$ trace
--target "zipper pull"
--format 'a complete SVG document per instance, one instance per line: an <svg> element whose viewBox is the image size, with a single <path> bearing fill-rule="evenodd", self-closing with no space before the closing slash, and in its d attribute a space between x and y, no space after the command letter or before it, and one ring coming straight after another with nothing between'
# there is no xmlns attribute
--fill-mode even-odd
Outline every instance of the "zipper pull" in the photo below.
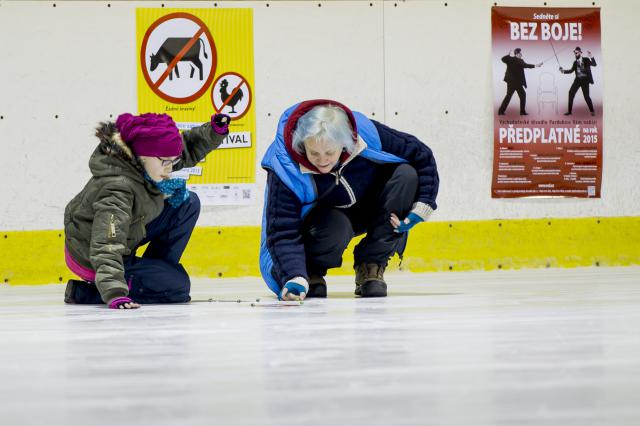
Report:
<svg viewBox="0 0 640 426"><path fill-rule="evenodd" d="M339 170L335 172L336 179L336 183L335 183L337 187L339 185L340 177L340 172Z"/></svg>
<svg viewBox="0 0 640 426"><path fill-rule="evenodd" d="M114 214L111 214L109 226L109 238L116 238L116 234L115 219Z"/></svg>

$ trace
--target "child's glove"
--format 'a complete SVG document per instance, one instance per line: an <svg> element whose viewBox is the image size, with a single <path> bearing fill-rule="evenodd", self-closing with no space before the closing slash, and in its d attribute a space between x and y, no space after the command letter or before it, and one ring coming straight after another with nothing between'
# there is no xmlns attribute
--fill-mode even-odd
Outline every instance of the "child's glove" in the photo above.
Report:
<svg viewBox="0 0 640 426"><path fill-rule="evenodd" d="M420 202L416 202L411 211L404 220L400 221L398 217L394 214L391 215L391 223L394 228L394 232L399 233L407 232L414 226L419 223L427 220L434 210L427 204Z"/></svg>
<svg viewBox="0 0 640 426"><path fill-rule="evenodd" d="M229 115L223 114L218 113L211 116L211 125L213 129L217 134L224 135L228 134L229 130L229 126L231 119Z"/></svg>
<svg viewBox="0 0 640 426"><path fill-rule="evenodd" d="M109 308L114 309L138 309L141 305L134 302L128 297L119 297L112 300L109 304Z"/></svg>
<svg viewBox="0 0 640 426"><path fill-rule="evenodd" d="M278 297L279 300L294 300L297 298L294 296L298 296L300 300L304 300L308 291L309 287L308 283L306 279L302 277L297 277L288 281L282 289L280 294Z"/></svg>

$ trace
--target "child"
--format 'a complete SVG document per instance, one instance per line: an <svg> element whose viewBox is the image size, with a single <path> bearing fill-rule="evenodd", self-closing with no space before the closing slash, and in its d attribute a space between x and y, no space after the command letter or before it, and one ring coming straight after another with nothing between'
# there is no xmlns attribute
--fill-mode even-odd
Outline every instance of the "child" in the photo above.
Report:
<svg viewBox="0 0 640 426"><path fill-rule="evenodd" d="M119 116L116 122L99 123L96 134L100 142L89 160L92 177L81 192L66 206L64 219L65 229L65 259L69 268L84 281L69 280L65 293L65 302L73 304L105 304L114 309L131 309L140 307L142 303L178 303L190 301L190 278L179 262L199 215L200 203L196 194L187 190L185 180L168 178L172 171L194 166L221 143L228 133L229 115L215 114L210 122L181 134L170 115L149 113L136 116L127 113ZM142 257L136 257L136 248L149 243Z"/></svg>

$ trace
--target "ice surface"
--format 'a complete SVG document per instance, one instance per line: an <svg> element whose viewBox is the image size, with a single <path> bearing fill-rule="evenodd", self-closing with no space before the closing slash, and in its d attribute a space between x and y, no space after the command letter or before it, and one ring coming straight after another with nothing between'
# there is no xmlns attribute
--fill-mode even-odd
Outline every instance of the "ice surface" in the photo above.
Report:
<svg viewBox="0 0 640 426"><path fill-rule="evenodd" d="M387 275L390 297L383 299L354 299L352 277L329 277L329 300L307 300L303 305L279 306L259 279L194 279L192 298L200 301L185 305L146 306L136 311L117 311L95 306L65 306L62 302L64 285L0 287L0 425L95 425L132 424L167 425L534 425L640 425L640 267L629 267ZM232 302L208 302L210 298Z"/></svg>

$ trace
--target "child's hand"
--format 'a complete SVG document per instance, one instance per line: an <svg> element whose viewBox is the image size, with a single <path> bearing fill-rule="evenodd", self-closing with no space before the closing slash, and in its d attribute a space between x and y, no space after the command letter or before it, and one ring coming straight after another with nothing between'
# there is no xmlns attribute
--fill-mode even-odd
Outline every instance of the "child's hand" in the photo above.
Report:
<svg viewBox="0 0 640 426"><path fill-rule="evenodd" d="M223 114L218 113L211 116L211 123L213 130L217 133L221 135L226 135L229 131L229 126L231 119L229 115Z"/></svg>
<svg viewBox="0 0 640 426"><path fill-rule="evenodd" d="M129 297L119 297L114 299L108 304L109 308L114 309L136 309L141 307L143 305L133 302Z"/></svg>
<svg viewBox="0 0 640 426"><path fill-rule="evenodd" d="M126 303L119 306L119 309L136 309L141 307L143 305L133 302L129 303Z"/></svg>

